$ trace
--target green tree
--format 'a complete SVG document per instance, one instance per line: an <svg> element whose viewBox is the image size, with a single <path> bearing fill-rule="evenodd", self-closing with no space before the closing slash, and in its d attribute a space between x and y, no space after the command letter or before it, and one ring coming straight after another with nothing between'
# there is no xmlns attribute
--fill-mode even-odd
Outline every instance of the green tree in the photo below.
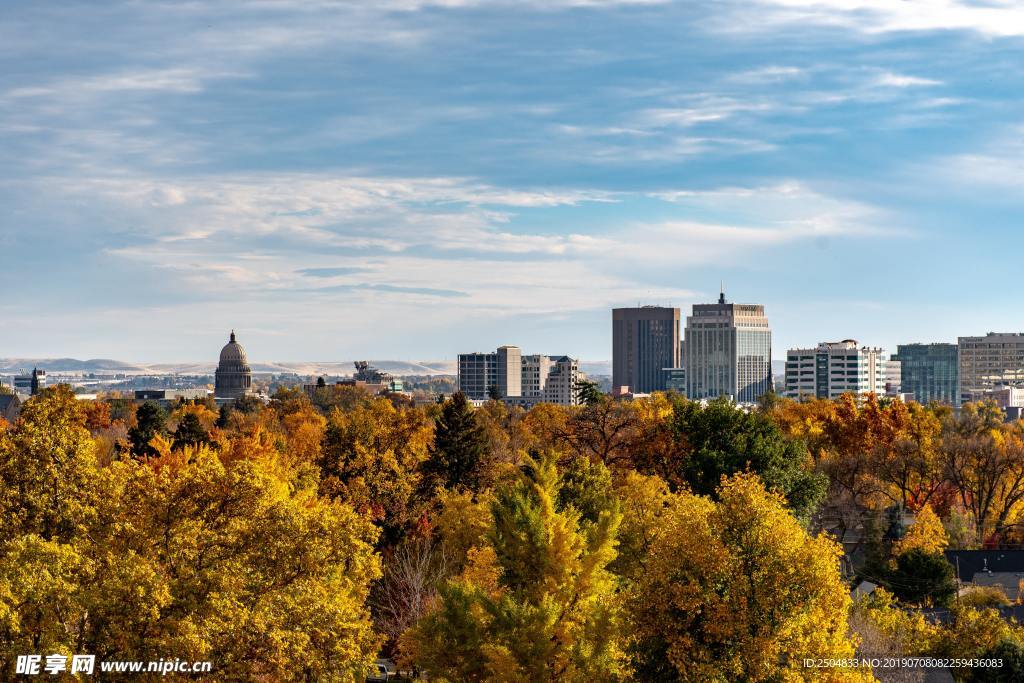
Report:
<svg viewBox="0 0 1024 683"><path fill-rule="evenodd" d="M995 667L980 667L967 670L967 675L964 680L968 683L1015 683L1024 680L1024 647L1017 641L1009 638L1005 638L981 654L977 658L1001 661L1001 666Z"/></svg>
<svg viewBox="0 0 1024 683"><path fill-rule="evenodd" d="M154 457L159 453L150 445L150 441L156 436L164 436L166 432L166 424L167 416L164 410L157 404L151 401L147 401L138 407L136 415L137 424L128 431L128 435L133 455L137 457Z"/></svg>
<svg viewBox="0 0 1024 683"><path fill-rule="evenodd" d="M803 442L786 438L768 415L760 412L746 412L733 405L724 397L703 406L696 402L679 400L674 405L673 425L677 440L685 444L688 454L675 463L680 475L694 493L714 496L723 476L749 471L758 475L768 489L781 491L798 517L806 519L825 496L828 481L825 475L811 472L809 454Z"/></svg>
<svg viewBox="0 0 1024 683"><path fill-rule="evenodd" d="M210 443L209 434L196 413L192 412L186 412L182 416L174 433L173 438L173 448L181 448L185 446L196 446Z"/></svg>
<svg viewBox="0 0 1024 683"><path fill-rule="evenodd" d="M900 601L916 604L933 603L939 605L948 605L956 593L955 570L940 552L932 552L919 548L912 548L896 557L895 567L889 574L887 586Z"/></svg>
<svg viewBox="0 0 1024 683"><path fill-rule="evenodd" d="M578 380L575 389L577 402L581 404L590 406L599 403L607 397L600 390L596 382L588 380Z"/></svg>
<svg viewBox="0 0 1024 683"><path fill-rule="evenodd" d="M215 426L220 429L226 429L230 424L232 409L229 403L225 403L220 406L218 413L218 417L215 423Z"/></svg>
<svg viewBox="0 0 1024 683"><path fill-rule="evenodd" d="M525 468L515 482L498 487L492 507L493 519L484 546L471 549L469 564L458 578L443 585L435 608L403 637L403 646L410 659L431 672L438 681L613 681L626 674L619 638L615 580L606 567L615 557L614 541L620 518L617 501L601 511L589 534L581 525L579 512L573 507L558 508L559 476L552 456Z"/></svg>
<svg viewBox="0 0 1024 683"><path fill-rule="evenodd" d="M445 402L435 424L435 438L423 467L423 474L428 485L440 485L446 488L460 488L477 489L481 482L488 442L486 432L478 421L473 408L463 393L458 392Z"/></svg>
<svg viewBox="0 0 1024 683"><path fill-rule="evenodd" d="M492 384L488 388L487 392L489 400L501 401L503 397L502 393L497 385Z"/></svg>

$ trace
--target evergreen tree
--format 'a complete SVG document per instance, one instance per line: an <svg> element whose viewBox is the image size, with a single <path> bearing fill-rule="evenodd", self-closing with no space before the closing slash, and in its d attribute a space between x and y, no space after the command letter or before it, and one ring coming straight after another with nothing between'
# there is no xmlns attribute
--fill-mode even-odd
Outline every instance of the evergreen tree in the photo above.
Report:
<svg viewBox="0 0 1024 683"><path fill-rule="evenodd" d="M326 387L326 382L324 378L325 377L320 376L317 380L316 385L318 389L321 389Z"/></svg>
<svg viewBox="0 0 1024 683"><path fill-rule="evenodd" d="M577 402L584 405L590 406L598 404L607 397L602 393L598 387L597 383L589 380L578 380L575 389Z"/></svg>
<svg viewBox="0 0 1024 683"><path fill-rule="evenodd" d="M1018 642L1009 638L1005 638L977 658L988 660L995 660L1001 663L998 667L980 667L968 670L965 680L971 683L1012 683L1024 680L1024 647Z"/></svg>
<svg viewBox="0 0 1024 683"><path fill-rule="evenodd" d="M955 570L940 552L929 552L920 548L914 548L903 553L896 558L896 568L890 572L888 587L900 601L918 604L932 603L946 607L956 594Z"/></svg>
<svg viewBox="0 0 1024 683"><path fill-rule="evenodd" d="M137 425L129 430L128 435L133 455L138 458L155 456L159 453L150 445L150 441L157 435L164 436L166 432L166 412L158 405L150 400L140 405L136 413Z"/></svg>
<svg viewBox="0 0 1024 683"><path fill-rule="evenodd" d="M503 399L503 395L497 385L492 384L488 388L488 399L499 401Z"/></svg>
<svg viewBox="0 0 1024 683"><path fill-rule="evenodd" d="M486 433L480 424L472 407L462 392L458 392L449 400L445 402L435 424L435 439L423 468L425 482L429 485L439 484L446 488L463 488L476 489L480 482L483 464L488 445Z"/></svg>
<svg viewBox="0 0 1024 683"><path fill-rule="evenodd" d="M192 446L197 446L201 444L209 444L210 440L209 435L199 418L195 413L187 412L181 418L173 436L173 448L180 448L187 445Z"/></svg>
<svg viewBox="0 0 1024 683"><path fill-rule="evenodd" d="M470 560L460 576L441 587L436 607L403 637L403 647L413 661L430 671L432 678L453 681L609 681L625 677L624 655L619 638L616 582L606 566L615 558L615 538L621 517L616 499L610 498L591 528L582 527L579 512L573 507L558 508L559 476L552 456L533 466L523 468L517 481L498 488L492 507L492 521L483 545L469 550Z"/></svg>
<svg viewBox="0 0 1024 683"><path fill-rule="evenodd" d="M220 406L218 419L215 421L215 426L220 429L226 429L230 423L230 418L232 410L230 404L225 403Z"/></svg>

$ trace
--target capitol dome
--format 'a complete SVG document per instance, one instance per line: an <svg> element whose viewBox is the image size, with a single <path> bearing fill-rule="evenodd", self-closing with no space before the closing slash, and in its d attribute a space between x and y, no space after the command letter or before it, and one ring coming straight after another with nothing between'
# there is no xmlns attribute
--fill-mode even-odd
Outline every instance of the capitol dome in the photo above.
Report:
<svg viewBox="0 0 1024 683"><path fill-rule="evenodd" d="M233 330L230 335L229 342L223 348L220 353L219 361L221 365L228 363L239 363L243 365L247 365L247 357L244 348L236 341L236 337Z"/></svg>
<svg viewBox="0 0 1024 683"><path fill-rule="evenodd" d="M244 348L237 342L233 329L228 342L221 351L218 365L215 375L215 390L214 394L216 398L235 399L243 397L251 390L251 371Z"/></svg>

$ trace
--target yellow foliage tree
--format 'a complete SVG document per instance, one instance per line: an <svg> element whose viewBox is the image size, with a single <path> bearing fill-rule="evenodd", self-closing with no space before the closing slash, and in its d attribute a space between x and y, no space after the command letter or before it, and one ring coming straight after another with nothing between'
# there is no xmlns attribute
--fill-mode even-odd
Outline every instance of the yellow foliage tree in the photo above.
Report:
<svg viewBox="0 0 1024 683"><path fill-rule="evenodd" d="M398 409L387 399L373 399L344 410L334 408L326 424L321 455L317 463L322 473L321 494L349 502L357 510L368 515L382 526L385 544L400 537L403 530L420 516L414 506L414 497L420 481L420 464L426 459L433 430L432 424L422 411L412 408Z"/></svg>
<svg viewBox="0 0 1024 683"><path fill-rule="evenodd" d="M931 553L940 553L948 547L949 543L946 531L941 521L929 505L925 505L916 513L914 523L903 537L893 544L893 555L897 556L913 549L919 549Z"/></svg>
<svg viewBox="0 0 1024 683"><path fill-rule="evenodd" d="M855 648L847 634L848 591L839 574L839 546L826 537L811 537L788 510L781 495L767 492L756 475L741 474L722 481L718 504L700 496L681 494L664 520L664 529L652 545L646 568L630 591L629 609L640 678L658 678L674 668L680 680L697 682L821 680L822 671L803 667L803 658L852 658ZM830 672L834 680L871 679L855 669L837 669Z"/></svg>
<svg viewBox="0 0 1024 683"><path fill-rule="evenodd" d="M154 660L171 655L184 659L213 661L218 680L294 680L353 681L377 654L379 639L373 632L365 603L370 584L381 572L373 549L377 528L346 504L317 497L315 480L281 476L280 465L257 454L222 459L208 447L172 449L165 438L153 439L159 456L143 462L127 459L99 468L81 410L70 390L57 387L29 400L16 427L0 435L0 660L8 662L21 653L93 653L100 659Z"/></svg>

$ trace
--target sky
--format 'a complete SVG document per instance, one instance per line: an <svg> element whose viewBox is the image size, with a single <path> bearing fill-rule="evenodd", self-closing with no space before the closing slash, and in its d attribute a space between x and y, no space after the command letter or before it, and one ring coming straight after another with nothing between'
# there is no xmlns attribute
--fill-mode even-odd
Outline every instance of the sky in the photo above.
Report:
<svg viewBox="0 0 1024 683"><path fill-rule="evenodd" d="M1024 6L1007 0L388 0L4 1L0 19L0 250L5 284L0 303L0 357L98 357L159 363L214 358L233 327L253 360L452 359L456 354L516 343L527 353L567 354L590 361L610 358L612 307L644 304L680 306L716 300L722 280L729 300L764 304L773 330L773 353L849 337L894 351L897 344L1024 329L1019 299L1024 207Z"/></svg>

